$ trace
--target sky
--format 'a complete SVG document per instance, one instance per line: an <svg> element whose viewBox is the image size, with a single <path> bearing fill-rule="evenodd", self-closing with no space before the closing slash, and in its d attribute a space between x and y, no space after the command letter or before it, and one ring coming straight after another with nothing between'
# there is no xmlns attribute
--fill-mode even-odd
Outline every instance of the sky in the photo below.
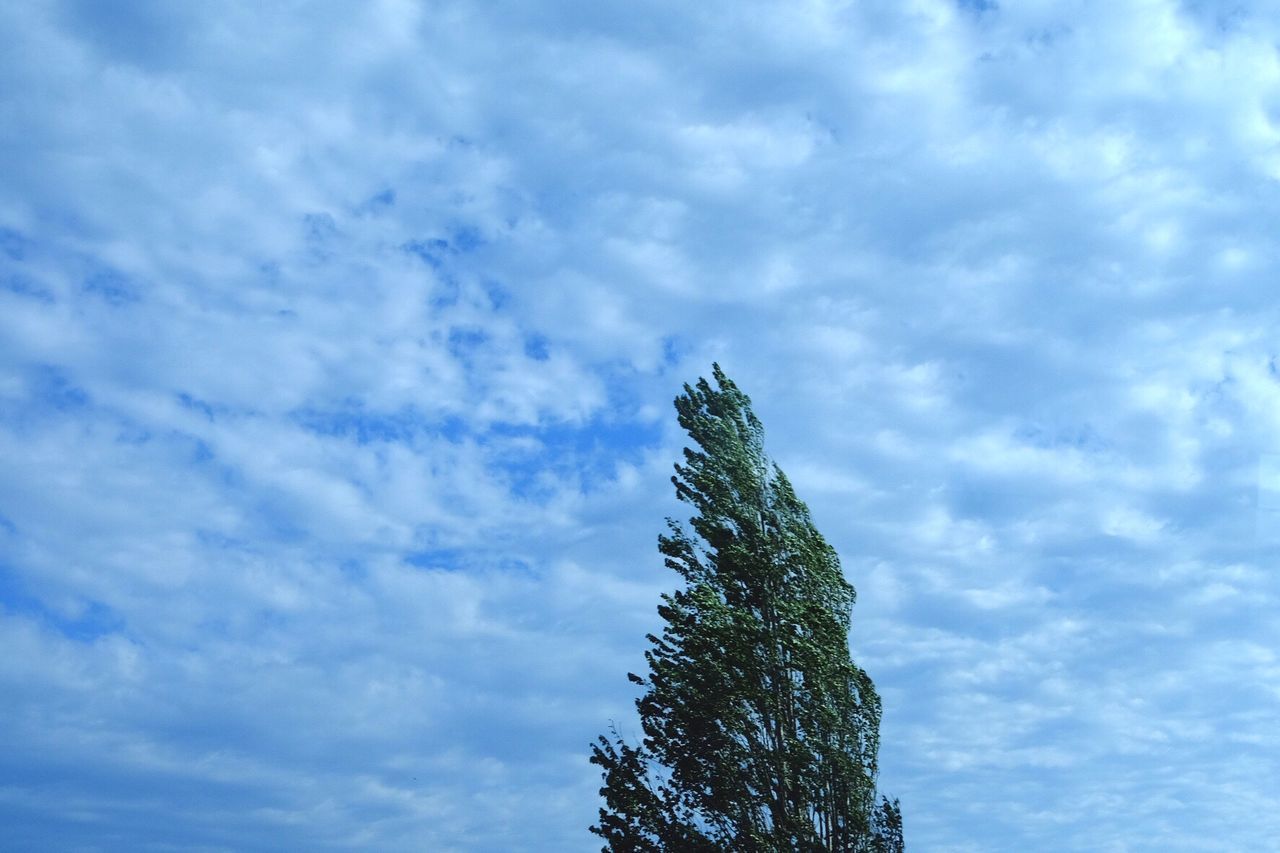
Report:
<svg viewBox="0 0 1280 853"><path fill-rule="evenodd" d="M752 398L768 443L858 590L850 648L884 697L879 788L901 800L911 851L1231 851L1267 849L1280 833L1280 578L1280 303L1275 294L1280 177L1280 17L1274 4L1156 0L715 0L672 2L12 0L0 3L0 758L0 848L15 850L270 850L593 851L599 780L588 746L611 722L635 736L634 684L660 595L677 583L655 549L666 516L687 517L668 480L685 442L670 401L717 362Z"/></svg>

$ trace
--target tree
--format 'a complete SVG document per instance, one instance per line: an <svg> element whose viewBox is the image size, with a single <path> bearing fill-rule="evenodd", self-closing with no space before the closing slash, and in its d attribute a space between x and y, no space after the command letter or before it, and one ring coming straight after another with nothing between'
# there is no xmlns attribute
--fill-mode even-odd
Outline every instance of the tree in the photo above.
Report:
<svg viewBox="0 0 1280 853"><path fill-rule="evenodd" d="M630 746L615 730L592 745L591 762L602 768L604 805L591 831L606 840L606 851L901 851L902 825L898 802L875 801L881 702L868 675L851 661L848 638L855 589L844 579L835 550L821 537L785 475L764 453L762 424L752 412L749 398L714 364L715 389L704 378L675 400L679 422L693 440L672 478L678 498L694 507L688 528L670 519L658 543L666 565L680 574L684 585L661 597L662 636L648 635L648 677L627 673L644 691L636 702L644 734L641 745Z"/></svg>

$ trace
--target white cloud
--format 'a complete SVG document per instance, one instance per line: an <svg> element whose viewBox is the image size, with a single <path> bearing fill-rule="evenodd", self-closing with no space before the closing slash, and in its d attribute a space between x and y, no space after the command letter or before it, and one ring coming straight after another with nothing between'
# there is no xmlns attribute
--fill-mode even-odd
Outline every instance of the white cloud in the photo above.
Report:
<svg viewBox="0 0 1280 853"><path fill-rule="evenodd" d="M639 15L602 5L384 1L354 10L322 5L48 2L0 9L0 144L15 164L0 181L0 613L7 779L0 805L18 846L158 846L588 850L598 787L585 746L613 718L634 729L624 671L639 669L658 593L672 583L652 547L664 515L680 515L665 481L682 441L666 401L718 358L755 400L771 445L860 588L852 648L885 694L882 785L903 800L912 847L935 850L1251 849L1274 837L1276 740L1265 711L1277 697L1272 458L1280 450L1272 264L1279 66L1265 9L1165 2L674 5Z"/></svg>

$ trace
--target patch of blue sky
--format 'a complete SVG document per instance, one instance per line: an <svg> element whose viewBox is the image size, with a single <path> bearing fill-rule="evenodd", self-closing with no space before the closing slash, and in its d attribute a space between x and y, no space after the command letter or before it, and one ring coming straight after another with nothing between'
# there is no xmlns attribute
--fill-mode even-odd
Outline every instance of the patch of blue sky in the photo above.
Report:
<svg viewBox="0 0 1280 853"><path fill-rule="evenodd" d="M210 462L214 460L215 454L212 448L207 442L197 439L193 439L190 457L191 462L197 464Z"/></svg>
<svg viewBox="0 0 1280 853"><path fill-rule="evenodd" d="M340 234L340 229L334 217L326 212L314 212L303 215L302 222L303 234L307 249L307 256L311 262L321 264L332 260L336 255Z"/></svg>
<svg viewBox="0 0 1280 853"><path fill-rule="evenodd" d="M1180 0L1181 10L1190 17L1207 25L1209 30L1220 35L1235 32L1246 26L1250 18L1257 11L1251 9L1249 4L1244 2L1223 2L1219 0Z"/></svg>
<svg viewBox="0 0 1280 853"><path fill-rule="evenodd" d="M91 786L98 790L118 792L118 797L96 805L91 818L79 821L67 819L66 814L53 816L30 803L10 803L0 806L0 820L6 828L6 840L16 849L110 849L110 837L104 837L99 824L108 820L114 829L110 836L121 838L148 837L154 845L178 849L188 845L190 830L155 823L154 817L138 806L144 797L196 797L213 809L222 809L239 800L247 808L260 807L247 798L223 799L217 795L233 789L231 785L181 784L182 780L166 780L166 784L131 785L114 766L106 766L101 773L87 773L83 763L43 774L46 778L32 778L29 773L30 766L49 763L50 758L43 756L26 756L26 761L16 765L31 787L54 801L65 792ZM197 818L201 838L224 849L251 851L269 851L270 845L261 842L262 833L271 831L270 826L251 820L239 825Z"/></svg>
<svg viewBox="0 0 1280 853"><path fill-rule="evenodd" d="M124 622L121 616L102 602L91 600L82 601L73 615L68 615L50 607L41 599L29 590L12 567L0 563L0 607L12 614L28 617L70 639L80 642L91 642L107 634L120 632L123 628Z"/></svg>
<svg viewBox="0 0 1280 853"><path fill-rule="evenodd" d="M483 234L479 228L471 225L459 225L449 231L449 244L457 253L464 254L473 252L486 244Z"/></svg>
<svg viewBox="0 0 1280 853"><path fill-rule="evenodd" d="M350 581L357 582L363 582L368 576L368 568L365 562L354 558L347 558L339 561L338 565L338 569L343 576Z"/></svg>
<svg viewBox="0 0 1280 853"><path fill-rule="evenodd" d="M418 568L437 571L456 572L483 570L524 573L532 571L531 563L504 550L499 543L492 543L488 546L471 546L466 548L448 547L417 547L407 552L403 558L405 563ZM423 537L429 539L438 538L433 533ZM352 577L363 577L362 570ZM356 561L353 568L361 566Z"/></svg>
<svg viewBox="0 0 1280 853"><path fill-rule="evenodd" d="M528 357L536 361L547 361L550 356L550 344L548 338L544 335L537 333L530 333L525 336L523 347L524 354Z"/></svg>
<svg viewBox="0 0 1280 853"><path fill-rule="evenodd" d="M275 544L294 545L308 543L314 540L315 532L310 526L310 520L292 496L282 492L265 489L251 492L236 471L225 466L219 469L219 474L224 477L241 492L237 497L245 507L252 520L250 527L263 541Z"/></svg>
<svg viewBox="0 0 1280 853"><path fill-rule="evenodd" d="M24 259L30 242L23 234L13 229L0 226L0 252L11 260L20 261Z"/></svg>
<svg viewBox="0 0 1280 853"><path fill-rule="evenodd" d="M337 223L333 216L326 212L307 213L303 217L303 224L306 237L309 242L323 243L333 238L339 233Z"/></svg>
<svg viewBox="0 0 1280 853"><path fill-rule="evenodd" d="M163 768L120 761L116 752L90 740L82 741L78 749L38 739L20 743L9 743L0 754L1 778L22 778L39 799L6 798L0 802L0 822L5 828L5 847L17 850L128 849L128 839L148 838L148 845L163 849L190 849L192 832L198 833L203 845L246 851L268 851L279 848L266 840L274 825L271 819L255 811L297 806L255 778L221 779L198 772L194 766L166 762ZM190 823L158 822L149 804L170 798L201 805L208 810L189 818ZM44 807L48 802L69 803L85 788L112 793L96 803L91 813L48 812ZM151 750L174 750L187 755L187 745L167 731L164 737L127 741ZM152 697L153 707L133 711L154 724L164 713L174 713L176 696ZM201 724L225 747L234 731L202 718ZM328 846L323 838L311 838L307 846L315 850ZM226 821L225 814L248 815L244 820ZM102 822L109 822L113 830L103 833Z"/></svg>
<svg viewBox="0 0 1280 853"><path fill-rule="evenodd" d="M356 208L357 215L376 215L386 212L395 206L397 199L397 192L391 188L386 188L369 197Z"/></svg>
<svg viewBox="0 0 1280 853"><path fill-rule="evenodd" d="M74 382L69 372L63 368L48 364L41 364L27 371L27 386L31 392L28 401L28 411L44 409L60 413L66 413L82 410L90 405L91 399L88 390Z"/></svg>
<svg viewBox="0 0 1280 853"><path fill-rule="evenodd" d="M243 470L220 459L213 444L208 440L192 433L176 430L164 430L149 434L144 441L155 443L159 449L155 451L173 464L185 467L190 474L196 475L225 490L229 496L236 500L245 499L247 486ZM123 443L138 443L127 440L130 427L126 422L122 422L116 441Z"/></svg>
<svg viewBox="0 0 1280 853"><path fill-rule="evenodd" d="M419 259L436 274L437 288L428 302L433 309L449 308L457 304L462 295L462 286L458 277L464 273L460 265L464 256L477 250L486 243L480 231L472 226L460 226L449 230L444 237L415 238L400 244L400 250ZM509 308L512 296L509 289L496 279L482 278L479 285L492 310L497 311Z"/></svg>
<svg viewBox="0 0 1280 853"><path fill-rule="evenodd" d="M155 433L147 427L137 422L124 421L119 425L115 434L115 441L120 444L133 445L140 445L145 444L153 440Z"/></svg>
<svg viewBox="0 0 1280 853"><path fill-rule="evenodd" d="M463 420L453 417L432 419L416 408L408 407L392 412L371 411L358 401L353 401L342 407L333 409L301 408L290 413L290 419L300 427L317 434L354 440L359 445L382 443L412 443L417 436L424 434L441 435L454 442L465 432Z"/></svg>
<svg viewBox="0 0 1280 853"><path fill-rule="evenodd" d="M663 361L666 366L673 366L678 363L688 350L676 336L665 336L662 341Z"/></svg>
<svg viewBox="0 0 1280 853"><path fill-rule="evenodd" d="M447 254L451 247L447 240L436 238L410 240L401 245L402 251L417 257L434 270L438 270L443 267Z"/></svg>
<svg viewBox="0 0 1280 853"><path fill-rule="evenodd" d="M640 464L646 451L659 444L662 428L660 424L623 418L611 419L600 417L581 424L559 424L535 426L496 424L479 438L479 442L497 452L499 473L506 479L514 497L526 500L537 500L555 492L557 478L571 475L579 480L581 488L588 492L605 486L614 480L619 463Z"/></svg>
<svg viewBox="0 0 1280 853"><path fill-rule="evenodd" d="M405 562L419 568L452 571L464 570L473 564L475 555L474 551L455 548L431 548L408 552L404 558Z"/></svg>
<svg viewBox="0 0 1280 853"><path fill-rule="evenodd" d="M433 269L439 270L451 259L473 252L486 244L482 231L472 226L462 225L449 230L445 237L418 238L407 241L400 246L402 250L419 258Z"/></svg>
<svg viewBox="0 0 1280 853"><path fill-rule="evenodd" d="M491 340L487 331L480 327L467 327L455 326L448 331L447 344L449 353L460 362L465 365L470 366L478 352Z"/></svg>
<svg viewBox="0 0 1280 853"><path fill-rule="evenodd" d="M0 289L16 295L31 298L48 303L54 302L53 292L35 277L28 263L28 256L32 246L31 241L16 230L0 227Z"/></svg>
<svg viewBox="0 0 1280 853"><path fill-rule="evenodd" d="M1038 422L1026 422L1015 428L1014 438L1020 442L1040 449L1061 448L1069 448L1089 452L1103 452L1111 446L1090 422L1074 424L1049 425Z"/></svg>
<svg viewBox="0 0 1280 853"><path fill-rule="evenodd" d="M199 400L184 392L181 392L176 395L177 400L183 408L197 412L205 417L209 422L214 420L215 412L214 407L205 401Z"/></svg>
<svg viewBox="0 0 1280 853"><path fill-rule="evenodd" d="M344 438L361 445L388 443L410 444L421 435L440 436L453 443L468 439L490 452L497 474L508 481L516 497L531 499L548 493L553 488L544 478L574 472L588 489L612 480L618 462L640 463L645 451L657 444L661 435L661 424L615 417L599 417L583 423L525 424L496 423L481 427L456 416L432 418L412 407L390 412L371 411L355 400L348 405L337 409L300 408L291 413L291 420L302 428L320 435ZM482 345L484 336L466 337L454 342L460 349Z"/></svg>
<svg viewBox="0 0 1280 853"><path fill-rule="evenodd" d="M113 307L118 307L141 301L141 292L137 282L117 270L105 268L94 272L85 278L82 284L82 290L103 300Z"/></svg>
<svg viewBox="0 0 1280 853"><path fill-rule="evenodd" d="M186 391L179 391L174 394L174 398L182 408L196 413L202 416L206 421L211 422L232 417L242 417L256 415L257 411L251 408L237 407L215 402L200 398Z"/></svg>
<svg viewBox="0 0 1280 853"><path fill-rule="evenodd" d="M53 291L30 276L20 272L0 273L0 288L15 295L32 299L47 304L52 304L56 300Z"/></svg>
<svg viewBox="0 0 1280 853"><path fill-rule="evenodd" d="M512 293L507 288L497 281L490 279L486 279L482 285L483 289L493 311L500 311L509 306L512 298Z"/></svg>
<svg viewBox="0 0 1280 853"><path fill-rule="evenodd" d="M439 275L437 287L428 301L430 307L437 310L457 305L462 295L462 289L458 281L452 274L443 273Z"/></svg>
<svg viewBox="0 0 1280 853"><path fill-rule="evenodd" d="M995 606L993 602L956 594L955 590L930 590L926 588L915 590L912 612L906 620L925 629L989 640L997 640L1020 633L1043 622L1049 609L1041 605L1036 608ZM853 618L856 626L860 614L855 606ZM857 643L858 630L855 626L854 636Z"/></svg>
<svg viewBox="0 0 1280 853"><path fill-rule="evenodd" d="M989 521L1008 522L1021 517L1029 500L1040 496L1035 485L1021 482L1014 483L1009 476L982 476L968 471L965 475L952 477L942 495L951 516L960 519L985 519Z"/></svg>
<svg viewBox="0 0 1280 853"><path fill-rule="evenodd" d="M59 11L96 50L112 60L129 64L144 69L159 71L180 57L191 33L190 28L182 26L187 12L170 4L153 0L130 0L126 2L98 2L94 0L71 0L59 5Z"/></svg>
<svg viewBox="0 0 1280 853"><path fill-rule="evenodd" d="M436 287L429 301L429 305L435 309L447 308L456 305L461 295L461 286L451 270L451 247L447 240L437 238L420 240L411 240L401 245L401 250L417 258L427 265L436 275L437 280Z"/></svg>
<svg viewBox="0 0 1280 853"><path fill-rule="evenodd" d="M230 536L220 531L197 527L194 532L197 541L203 546L218 549L241 549L249 546L249 542L240 538Z"/></svg>
<svg viewBox="0 0 1280 853"><path fill-rule="evenodd" d="M102 230L92 217L66 205L48 204L38 204L34 209L36 228L28 230L38 234L38 239L30 236L27 246L33 251L44 251L60 245L67 245L61 241L76 241L91 240L101 237Z"/></svg>

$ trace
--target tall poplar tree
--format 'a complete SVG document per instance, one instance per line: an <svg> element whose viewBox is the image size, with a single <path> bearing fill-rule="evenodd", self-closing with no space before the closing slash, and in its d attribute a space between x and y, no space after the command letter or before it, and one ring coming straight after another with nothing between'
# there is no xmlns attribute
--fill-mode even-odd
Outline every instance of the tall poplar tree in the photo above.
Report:
<svg viewBox="0 0 1280 853"><path fill-rule="evenodd" d="M694 508L688 528L668 518L669 532L658 539L667 566L680 574L684 584L662 598L658 611L664 621L661 636L648 635L648 676L627 675L644 690L637 704L645 737L640 745L630 745L615 731L593 744L591 761L602 769L604 805L591 831L607 841L604 851L902 851L902 823L897 801L876 803L876 762L881 704L870 678L851 659L847 642L855 590L843 577L835 550L820 535L784 473L764 454L762 425L751 410L749 398L714 364L715 388L702 378L675 400L679 422L693 441L672 479L678 497Z"/></svg>

